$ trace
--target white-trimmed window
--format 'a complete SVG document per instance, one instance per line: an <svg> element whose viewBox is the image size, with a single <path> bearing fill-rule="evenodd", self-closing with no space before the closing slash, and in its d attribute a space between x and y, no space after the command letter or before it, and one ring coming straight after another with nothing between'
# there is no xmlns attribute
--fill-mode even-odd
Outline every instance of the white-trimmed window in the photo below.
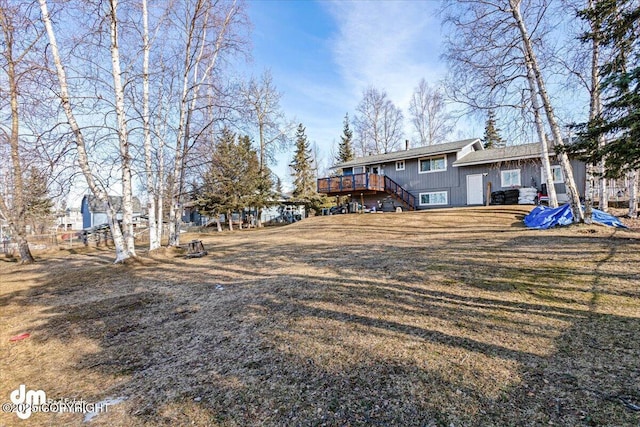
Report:
<svg viewBox="0 0 640 427"><path fill-rule="evenodd" d="M436 192L419 193L419 205L448 205L448 193L445 191Z"/></svg>
<svg viewBox="0 0 640 427"><path fill-rule="evenodd" d="M446 171L447 167L447 163L446 156L441 156L431 158L419 159L418 164L419 162L419 173L426 173L442 171Z"/></svg>
<svg viewBox="0 0 640 427"><path fill-rule="evenodd" d="M521 186L521 176L520 169L516 169L512 170L507 170L501 171L501 187L505 188L510 187L517 187Z"/></svg>
<svg viewBox="0 0 640 427"><path fill-rule="evenodd" d="M557 165L551 167L553 178L553 182L556 183L564 183L564 178L561 166ZM542 166L541 171L541 183L546 184L546 176L544 168Z"/></svg>
<svg viewBox="0 0 640 427"><path fill-rule="evenodd" d="M395 164L396 171L401 171L405 170L405 161L403 160L397 160Z"/></svg>

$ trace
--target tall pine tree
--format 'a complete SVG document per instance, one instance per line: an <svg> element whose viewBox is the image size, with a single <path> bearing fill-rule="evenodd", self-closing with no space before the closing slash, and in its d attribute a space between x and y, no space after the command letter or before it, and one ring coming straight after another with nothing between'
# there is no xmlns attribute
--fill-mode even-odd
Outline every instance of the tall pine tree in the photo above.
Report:
<svg viewBox="0 0 640 427"><path fill-rule="evenodd" d="M311 148L305 132L305 127L300 123L297 128L295 145L296 147L293 160L290 165L294 179L293 184L294 188L292 193L294 201L304 204L307 212L311 209L317 209L321 203L321 198L316 190L316 181Z"/></svg>
<svg viewBox="0 0 640 427"><path fill-rule="evenodd" d="M343 133L340 138L341 138L338 148L338 152L335 159L337 163L342 163L347 162L353 160L355 156L353 146L353 131L350 129L348 113L346 113L343 124Z"/></svg>
<svg viewBox="0 0 640 427"><path fill-rule="evenodd" d="M500 130L496 127L495 112L489 109L487 121L485 126L485 130L484 137L482 140L485 149L500 148L505 147L505 142L499 134Z"/></svg>
<svg viewBox="0 0 640 427"><path fill-rule="evenodd" d="M230 219L232 213L247 207L256 206L259 189L261 185L258 157L256 151L252 148L250 138L245 136L237 140L235 134L228 129L224 129L220 138L217 143L210 162L201 187L197 193L196 204L201 211L209 214L216 215L223 213ZM229 221L230 230L233 226Z"/></svg>
<svg viewBox="0 0 640 427"><path fill-rule="evenodd" d="M31 223L33 232L43 234L51 222L52 216L53 203L48 193L46 184L47 180L45 172L32 165L26 177L26 185L24 198L26 211L25 216Z"/></svg>
<svg viewBox="0 0 640 427"><path fill-rule="evenodd" d="M604 158L608 177L617 178L625 172L640 169L640 30L638 26L640 19L640 4L633 0L608 0L597 2L596 7L582 12L582 16L594 22L597 29L583 38L587 40L597 37L602 45L611 50L611 59L601 67L603 102L603 113L589 122L581 125L580 139L571 149L584 155L584 159L594 164ZM608 142L604 145L598 144L599 135L605 135Z"/></svg>

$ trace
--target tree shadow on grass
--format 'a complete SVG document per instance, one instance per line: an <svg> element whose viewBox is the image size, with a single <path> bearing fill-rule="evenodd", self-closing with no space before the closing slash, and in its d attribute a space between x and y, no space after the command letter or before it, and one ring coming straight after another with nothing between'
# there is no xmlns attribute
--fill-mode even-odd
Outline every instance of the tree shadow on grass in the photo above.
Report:
<svg viewBox="0 0 640 427"><path fill-rule="evenodd" d="M639 317L597 312L598 302L587 304L530 299L520 300L517 290L481 289L472 294L474 277L457 275L455 262L431 283L384 258L384 249L324 245L307 254L293 246L278 255L301 267L296 271L284 271L285 260L274 261L269 245L254 245L247 259L238 259L237 248L227 246L219 256L192 262L176 259L161 264L94 269L59 280L51 278L37 286L3 295L1 306L42 307L42 321L31 330L35 346L58 341L62 346L81 337L97 342L98 350L73 359L71 369L79 375L88 372L119 380L101 394L84 399L126 395L129 414L126 423L158 425L200 424L205 425L535 425L638 425L639 417L624 404L637 402L640 344L634 335L640 327ZM421 253L410 247L396 247L398 257L413 258L415 269L428 271L441 253ZM605 293L603 273L596 271L585 293ZM523 283L533 286L539 271L533 268L523 272ZM319 276L311 270L335 271L333 275ZM107 413L95 422L114 423ZM38 373L33 372L30 383L38 383ZM347 262L342 255L346 250L351 256Z"/></svg>

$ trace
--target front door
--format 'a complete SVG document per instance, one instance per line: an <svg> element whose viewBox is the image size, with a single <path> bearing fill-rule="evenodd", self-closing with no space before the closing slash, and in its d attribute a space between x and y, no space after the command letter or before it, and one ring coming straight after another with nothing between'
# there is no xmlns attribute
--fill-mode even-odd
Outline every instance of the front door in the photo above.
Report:
<svg viewBox="0 0 640 427"><path fill-rule="evenodd" d="M474 174L472 175L467 175L467 205L483 205L483 174Z"/></svg>

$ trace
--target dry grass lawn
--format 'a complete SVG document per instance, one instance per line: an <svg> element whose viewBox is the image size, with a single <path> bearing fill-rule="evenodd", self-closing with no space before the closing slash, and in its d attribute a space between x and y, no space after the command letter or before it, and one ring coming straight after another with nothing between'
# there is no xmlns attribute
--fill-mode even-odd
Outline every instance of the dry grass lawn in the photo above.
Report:
<svg viewBox="0 0 640 427"><path fill-rule="evenodd" d="M640 229L628 231L585 225L545 231L528 230L520 223L526 208L494 207L409 213L352 215L312 218L287 227L189 236L203 239L210 255L190 260L166 249L126 265L111 265L113 255L108 249L66 250L40 254L37 264L26 266L0 261L0 402L9 402L9 393L20 384L46 391L48 398L97 402L107 398L126 398L87 424L98 426L153 426L158 425L265 426L412 426L639 426L640 414ZM0 413L0 426L82 425L81 414L34 414L24 422L12 414ZM29 339L10 343L9 338L24 332L32 334Z"/></svg>

